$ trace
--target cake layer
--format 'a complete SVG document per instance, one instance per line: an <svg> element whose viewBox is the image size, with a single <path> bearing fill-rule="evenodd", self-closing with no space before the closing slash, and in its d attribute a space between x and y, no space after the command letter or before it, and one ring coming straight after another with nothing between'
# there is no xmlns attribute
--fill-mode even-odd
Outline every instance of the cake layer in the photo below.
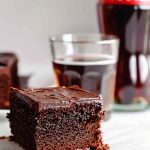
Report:
<svg viewBox="0 0 150 150"><path fill-rule="evenodd" d="M8 116L10 123L11 130L14 140L27 150L68 150L85 149L89 148L92 150L107 150L109 149L108 145L103 144L101 132L100 127L101 127L100 123L104 116L104 112L102 111L102 107L101 96L92 93L81 89L75 86L70 87L45 88L35 89L19 89L11 88L9 97L10 101L10 113Z"/></svg>

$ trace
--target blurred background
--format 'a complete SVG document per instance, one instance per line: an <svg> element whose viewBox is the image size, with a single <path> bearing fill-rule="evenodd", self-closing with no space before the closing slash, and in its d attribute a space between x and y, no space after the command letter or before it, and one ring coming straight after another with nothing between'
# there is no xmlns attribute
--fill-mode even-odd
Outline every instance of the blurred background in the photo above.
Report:
<svg viewBox="0 0 150 150"><path fill-rule="evenodd" d="M52 72L50 64L50 48L48 39L51 35L63 33L71 33L98 32L98 26L96 10L96 4L97 0L31 0L0 0L0 51L11 51L15 52L18 56L19 60L19 74L35 74L37 75L41 73L46 71L52 75Z"/></svg>
<svg viewBox="0 0 150 150"><path fill-rule="evenodd" d="M120 58L122 66L117 71L120 69L121 74L119 74L117 79L119 84L116 98L110 100L115 100L119 99L120 101L113 105L113 110L118 111L113 113L109 121L103 123L104 131L104 141L110 143L111 149L116 150L121 148L123 150L147 150L150 145L149 139L150 131L150 120L149 122L150 110L149 108L150 98L149 90L150 86L150 54L149 44L150 36L150 7L141 7L130 6L130 3L138 3L142 1L149 4L148 0L133 1L127 0L116 0L117 3L129 3L126 7L118 6L108 6L104 15L107 14L104 18L107 26L105 26L104 21L102 21L103 27L101 27L101 31L105 33L103 28L109 28L107 32L118 34L121 37L123 37L121 51L123 55ZM18 66L19 68L19 75L24 76L27 81L30 76L28 87L32 87L35 88L53 85L53 74L50 49L49 36L66 33L95 33L99 32L98 18L97 13L97 4L99 0L0 0L0 52L13 52L18 56L19 62ZM10 135L8 120L0 123L0 135ZM112 87L106 81L107 86ZM143 75L145 80L142 83ZM142 110L148 110L148 111L139 112ZM149 47L146 50L145 46ZM122 113L123 110L127 113ZM111 14L112 11L116 13ZM108 90L106 90L106 95L107 94ZM147 29L149 29L149 34L147 30ZM109 90L110 93L113 90ZM147 11L143 10L146 8ZM147 40L143 39L146 37ZM104 88L109 89L104 86Z"/></svg>

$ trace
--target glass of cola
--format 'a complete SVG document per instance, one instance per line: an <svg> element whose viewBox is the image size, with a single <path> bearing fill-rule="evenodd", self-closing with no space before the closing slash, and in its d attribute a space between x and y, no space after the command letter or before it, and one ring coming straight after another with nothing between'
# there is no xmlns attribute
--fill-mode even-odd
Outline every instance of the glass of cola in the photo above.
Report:
<svg viewBox="0 0 150 150"><path fill-rule="evenodd" d="M116 72L116 67L118 52L119 45L119 41L116 37L111 35L97 34L92 34L68 34L53 36L50 38L52 57L52 61L54 70L55 80L55 86L66 86L77 85L83 89L88 90L97 94L102 94L103 100L103 107L108 115L111 109L111 105L114 99L115 78Z"/></svg>

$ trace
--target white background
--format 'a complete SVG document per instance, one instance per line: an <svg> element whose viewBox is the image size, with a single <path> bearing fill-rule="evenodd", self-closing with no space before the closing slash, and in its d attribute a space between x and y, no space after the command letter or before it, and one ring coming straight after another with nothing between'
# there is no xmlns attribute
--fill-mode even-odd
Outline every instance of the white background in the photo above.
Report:
<svg viewBox="0 0 150 150"><path fill-rule="evenodd" d="M98 32L98 26L96 10L96 4L98 0L0 0L0 51L11 51L11 50L15 51L19 58L19 71L26 67L26 70L31 70L35 69L36 64L43 64L42 68L49 69L50 63L50 51L48 39L50 35L65 33L94 32ZM40 72L41 67L36 67L37 72Z"/></svg>

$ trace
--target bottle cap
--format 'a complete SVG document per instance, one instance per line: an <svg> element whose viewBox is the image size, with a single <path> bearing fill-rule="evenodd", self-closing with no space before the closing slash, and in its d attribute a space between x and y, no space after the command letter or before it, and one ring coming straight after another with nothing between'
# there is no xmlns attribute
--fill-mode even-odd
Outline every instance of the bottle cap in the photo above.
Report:
<svg viewBox="0 0 150 150"><path fill-rule="evenodd" d="M114 4L127 5L150 5L150 0L98 0L101 2L99 3L108 4Z"/></svg>

